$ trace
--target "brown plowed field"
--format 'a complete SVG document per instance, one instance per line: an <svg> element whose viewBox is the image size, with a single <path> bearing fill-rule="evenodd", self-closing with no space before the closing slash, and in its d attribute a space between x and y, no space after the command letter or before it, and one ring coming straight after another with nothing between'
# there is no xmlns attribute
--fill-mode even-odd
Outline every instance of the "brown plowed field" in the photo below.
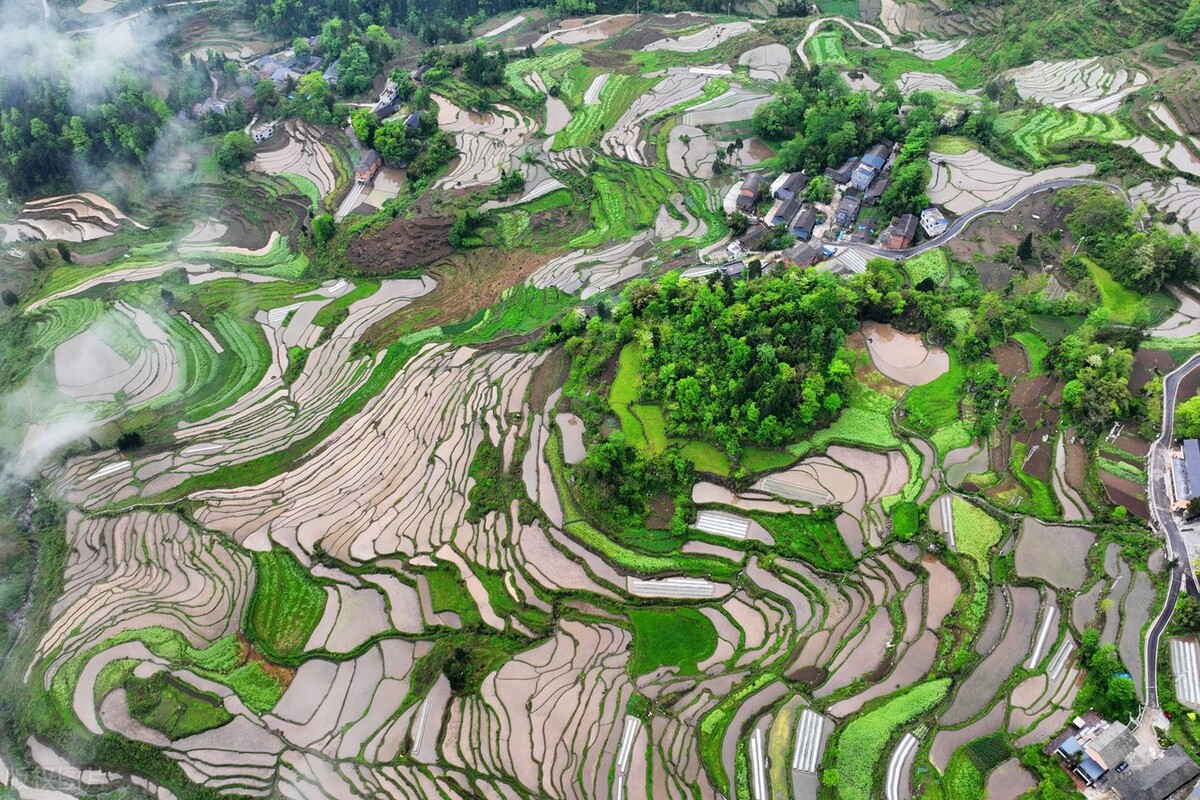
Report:
<svg viewBox="0 0 1200 800"><path fill-rule="evenodd" d="M1173 360L1166 351L1141 349L1135 353L1133 367L1130 377L1129 384L1130 392L1134 394L1140 393L1155 373L1164 375L1174 369L1175 365Z"/></svg>
<svg viewBox="0 0 1200 800"><path fill-rule="evenodd" d="M1116 476L1104 471L1099 471L1100 477L1110 501L1125 506L1130 513L1144 520L1149 521L1149 514L1147 505L1144 499L1144 487L1131 481Z"/></svg>
<svg viewBox="0 0 1200 800"><path fill-rule="evenodd" d="M1007 377L1021 377L1027 374L1029 370L1028 360L1024 348L1019 345L1010 342L992 348L992 355L1001 373Z"/></svg>
<svg viewBox="0 0 1200 800"><path fill-rule="evenodd" d="M453 253L453 248L449 241L449 232L455 221L449 217L420 217L413 219L396 218L379 232L356 239L347 247L346 257L367 275L388 275L407 268L425 266Z"/></svg>

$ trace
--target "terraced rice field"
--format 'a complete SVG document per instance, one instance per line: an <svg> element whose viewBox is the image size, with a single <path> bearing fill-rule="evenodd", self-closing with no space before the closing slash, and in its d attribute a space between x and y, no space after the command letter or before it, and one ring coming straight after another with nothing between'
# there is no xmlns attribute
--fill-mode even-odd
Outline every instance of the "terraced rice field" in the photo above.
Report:
<svg viewBox="0 0 1200 800"><path fill-rule="evenodd" d="M840 30L828 30L813 36L808 43L808 47L813 63L820 66L829 65L849 65L849 60L842 46L842 35Z"/></svg>
<svg viewBox="0 0 1200 800"><path fill-rule="evenodd" d="M1002 165L975 149L959 154L937 155L931 158L933 170L927 192L932 202L956 214L964 214L982 205L1002 200L1040 182L1062 178L1088 177L1096 171L1094 165L1084 164L1068 167L1053 167L1032 173ZM1044 112L1055 116L1059 113L1051 109Z"/></svg>
<svg viewBox="0 0 1200 800"><path fill-rule="evenodd" d="M1072 111L1062 111L1048 107L1042 109L1012 134L1012 140L1015 147L1026 155L1034 165L1041 165L1056 159L1055 152L1059 146L1082 140L1113 142L1129 138L1133 134L1122 122L1110 116Z"/></svg>
<svg viewBox="0 0 1200 800"><path fill-rule="evenodd" d="M1054 62L1037 61L1027 66L1007 71L1004 76L1014 82L1018 95L1023 99L1032 99L1044 104L1091 113L1110 113L1116 111L1124 96L1146 84L1148 79L1145 73L1128 69L1118 61L1097 58Z"/></svg>

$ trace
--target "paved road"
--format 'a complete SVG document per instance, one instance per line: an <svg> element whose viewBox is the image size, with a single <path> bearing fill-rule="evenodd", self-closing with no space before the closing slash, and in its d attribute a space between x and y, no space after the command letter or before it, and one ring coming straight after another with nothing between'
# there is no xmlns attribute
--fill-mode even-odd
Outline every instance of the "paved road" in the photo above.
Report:
<svg viewBox="0 0 1200 800"><path fill-rule="evenodd" d="M981 206L955 219L942 234L917 246L905 249L892 250L865 244L854 243L842 244L830 243L829 246L839 250L854 250L874 256L879 256L896 259L913 257L929 249L941 246L960 233L975 219L988 214L1005 213L1027 198L1043 192L1084 185L1099 185L1118 191L1115 187L1103 181L1083 178L1066 178L1042 182L1026 189L1008 198Z"/></svg>
<svg viewBox="0 0 1200 800"><path fill-rule="evenodd" d="M1149 469L1148 499L1153 522L1165 534L1169 555L1176 562L1172 569L1168 594L1162 610L1149 629L1144 643L1145 683L1145 701L1148 706L1158 707L1157 678L1157 661L1160 638L1171 618L1182 586L1191 596L1200 596L1192 567L1175 516L1171 510L1168 489L1167 454L1173 438L1174 415L1179 385L1185 377L1200 367L1200 355L1196 355L1165 377L1163 384L1163 411L1162 432L1152 445L1148 459Z"/></svg>

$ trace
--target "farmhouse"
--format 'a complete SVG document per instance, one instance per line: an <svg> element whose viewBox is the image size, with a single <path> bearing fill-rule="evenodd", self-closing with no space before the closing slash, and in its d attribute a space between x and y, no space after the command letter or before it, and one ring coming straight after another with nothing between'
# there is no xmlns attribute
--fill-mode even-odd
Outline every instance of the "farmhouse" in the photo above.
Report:
<svg viewBox="0 0 1200 800"><path fill-rule="evenodd" d="M355 178L357 182L367 183L371 182L382 166L382 164L379 154L375 151L371 149L363 158L355 170Z"/></svg>
<svg viewBox="0 0 1200 800"><path fill-rule="evenodd" d="M788 200L796 198L798 194L804 191L809 182L808 176L802 172L784 173L773 187L773 195L778 199Z"/></svg>
<svg viewBox="0 0 1200 800"><path fill-rule="evenodd" d="M948 222L940 210L935 207L931 207L922 211L920 215L920 222L921 226L929 237L933 238L945 232L948 226Z"/></svg>
<svg viewBox="0 0 1200 800"><path fill-rule="evenodd" d="M783 256L785 260L798 267L807 267L811 266L819 261L822 255L822 250L818 247L811 244L801 243L783 251Z"/></svg>
<svg viewBox="0 0 1200 800"><path fill-rule="evenodd" d="M273 123L267 123L256 127L251 130L251 137L255 143L261 143L270 138L273 134L275 129Z"/></svg>
<svg viewBox="0 0 1200 800"><path fill-rule="evenodd" d="M891 146L882 142L874 145L860 158L862 164L869 166L878 171L882 171L891 152Z"/></svg>
<svg viewBox="0 0 1200 800"><path fill-rule="evenodd" d="M848 226L853 224L857 218L861 205L861 195L848 192L836 209L834 215L834 219L837 224L841 226Z"/></svg>
<svg viewBox="0 0 1200 800"><path fill-rule="evenodd" d="M1182 450L1174 453L1170 463L1173 482L1175 508L1180 509L1186 507L1188 501L1200 496L1200 440L1188 439L1183 442Z"/></svg>
<svg viewBox="0 0 1200 800"><path fill-rule="evenodd" d="M878 173L878 169L865 163L859 163L852 173L850 180L850 184L853 189L866 190L875 179Z"/></svg>
<svg viewBox="0 0 1200 800"><path fill-rule="evenodd" d="M804 204L792 220L788 231L802 241L810 239L818 221L818 214L816 208L810 204Z"/></svg>
<svg viewBox="0 0 1200 800"><path fill-rule="evenodd" d="M864 203L869 206L875 206L884 193L891 184L890 178L881 174L873 181L864 194Z"/></svg>
<svg viewBox="0 0 1200 800"><path fill-rule="evenodd" d="M1100 722L1082 729L1076 734L1066 739L1056 751L1069 765L1071 770L1090 786L1127 758L1139 746L1136 738L1123 723Z"/></svg>
<svg viewBox="0 0 1200 800"><path fill-rule="evenodd" d="M789 224L794 217L799 213L801 206L800 201L793 198L782 202L770 215L767 221L771 226Z"/></svg>
<svg viewBox="0 0 1200 800"><path fill-rule="evenodd" d="M1116 776L1110 783L1113 793L1122 800L1164 800L1177 792L1200 776L1200 768L1182 749L1179 744L1175 744L1166 750L1162 757L1140 768Z"/></svg>
<svg viewBox="0 0 1200 800"><path fill-rule="evenodd" d="M761 173L755 172L747 176L743 182L736 202L737 210L746 214L753 214L757 206L758 195L764 181Z"/></svg>
<svg viewBox="0 0 1200 800"><path fill-rule="evenodd" d="M905 249L911 246L913 238L915 237L918 223L916 217L910 214L906 214L893 220L891 224L880 239L881 246L890 249Z"/></svg>
<svg viewBox="0 0 1200 800"><path fill-rule="evenodd" d="M761 245L771 232L770 228L765 225L759 224L750 227L747 231L739 240L742 247L747 252L756 249Z"/></svg>
<svg viewBox="0 0 1200 800"><path fill-rule="evenodd" d="M831 178L837 185L843 185L849 182L854 171L858 164L858 160L853 158L849 158L839 168L827 168L824 173L825 176Z"/></svg>

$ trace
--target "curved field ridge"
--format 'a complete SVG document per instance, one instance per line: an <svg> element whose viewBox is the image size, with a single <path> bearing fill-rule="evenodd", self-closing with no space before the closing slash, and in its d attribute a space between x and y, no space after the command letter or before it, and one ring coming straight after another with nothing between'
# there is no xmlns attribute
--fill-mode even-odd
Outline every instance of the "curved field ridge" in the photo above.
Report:
<svg viewBox="0 0 1200 800"><path fill-rule="evenodd" d="M316 431L336 407L368 381L379 363L377 357L350 357L353 344L373 323L433 289L433 280L384 280L379 290L352 303L334 335L317 345L322 330L312 320L331 300L332 292L266 312L260 311L255 322L246 324L224 314L217 314L212 332L224 343L230 367L238 369L219 390L191 409L202 413L184 420L175 433L176 449L135 458L130 473L107 471L120 458L111 450L70 459L55 488L67 501L89 510L139 497L153 497L178 488L185 480L258 459L284 449ZM311 348L303 368L289 386L283 382L291 347Z"/></svg>
<svg viewBox="0 0 1200 800"><path fill-rule="evenodd" d="M961 154L932 156L930 160L934 168L927 191L931 201L956 214L964 214L984 205L1001 201L1039 183L1056 179L1086 177L1095 173L1095 166L1091 164L1051 168L1032 173L1001 165L975 149Z"/></svg>
<svg viewBox="0 0 1200 800"><path fill-rule="evenodd" d="M0 224L0 241L6 244L23 238L85 242L110 236L126 226L145 231L149 229L125 215L113 204L96 194L86 192L40 199L27 202L18 213L15 222Z"/></svg>
<svg viewBox="0 0 1200 800"><path fill-rule="evenodd" d="M1032 99L1044 104L1091 113L1109 113L1116 110L1124 97L1147 83L1149 77L1141 71L1128 69L1118 61L1110 59L1091 58L1052 62L1037 61L1027 66L1010 70L1002 75L1013 81L1018 95L1023 99Z"/></svg>
<svg viewBox="0 0 1200 800"><path fill-rule="evenodd" d="M249 558L217 538L202 536L174 513L137 512L121 516L88 518L73 512L67 520L67 543L70 553L62 594L51 610L51 623L35 651L43 664L45 684L48 688L60 666L69 659L123 633L156 625L176 631L193 647L200 648L238 629L254 579Z"/></svg>
<svg viewBox="0 0 1200 800"><path fill-rule="evenodd" d="M510 107L501 105L493 112L476 113L461 109L440 95L433 95L438 107L438 124L441 129L453 134L460 155L447 175L438 180L434 187L447 188L492 184L499 180L501 166L507 166L512 156L537 128L536 123Z"/></svg>
<svg viewBox="0 0 1200 800"><path fill-rule="evenodd" d="M749 68L750 77L757 80L778 81L783 80L791 64L792 58L791 51L784 45L777 43L773 43L748 50L739 56L738 63Z"/></svg>
<svg viewBox="0 0 1200 800"><path fill-rule="evenodd" d="M900 383L911 386L923 385L931 382L947 372L950 365L949 357L945 350L939 347L928 348L919 335L904 334L889 326L876 323L864 324L863 332L872 363L884 375Z"/></svg>
<svg viewBox="0 0 1200 800"><path fill-rule="evenodd" d="M661 50L686 53L694 53L711 49L734 37L753 30L753 26L750 22L738 21L709 26L695 33L676 38L669 37L652 42L643 47L643 51L652 51Z"/></svg>

